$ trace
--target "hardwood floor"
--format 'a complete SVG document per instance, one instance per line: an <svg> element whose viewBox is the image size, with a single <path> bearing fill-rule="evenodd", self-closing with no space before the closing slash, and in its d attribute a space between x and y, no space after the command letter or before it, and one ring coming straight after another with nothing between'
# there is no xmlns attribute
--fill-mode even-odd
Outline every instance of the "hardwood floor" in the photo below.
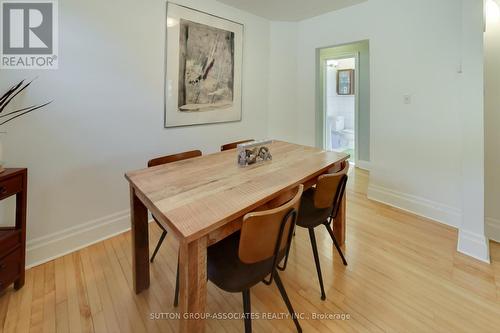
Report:
<svg viewBox="0 0 500 333"><path fill-rule="evenodd" d="M368 173L357 170L351 175L348 191L346 257L350 266L343 266L325 230L317 234L327 300L321 301L314 263L307 230L298 230L292 246L288 268L281 275L296 311L310 318L300 320L305 332L500 332L500 244L491 243L492 264L488 265L471 259L456 252L457 231L453 229L401 211L367 200L366 193ZM168 236L151 268L151 288L137 296L133 293L130 242L130 233L128 232L27 271L25 286L16 293L11 286L0 298L0 327L6 332L177 332L177 321L173 319L150 320L152 313L178 313L172 306L178 245L172 236ZM287 311L275 286L261 284L252 289L252 311L258 315L276 316ZM228 294L209 284L208 313L242 313L241 294ZM254 320L254 332L295 332L292 321L286 318L269 320ZM243 332L243 320L207 320L209 332ZM150 250L154 247L161 233L155 224L151 224ZM344 315L344 319L311 319L312 313Z"/></svg>

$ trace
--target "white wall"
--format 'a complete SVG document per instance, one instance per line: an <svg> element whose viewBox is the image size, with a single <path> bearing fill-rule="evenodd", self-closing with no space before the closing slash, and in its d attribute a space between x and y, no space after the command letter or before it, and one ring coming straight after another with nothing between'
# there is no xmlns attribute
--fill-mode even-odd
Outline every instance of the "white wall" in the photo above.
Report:
<svg viewBox="0 0 500 333"><path fill-rule="evenodd" d="M296 106L297 100L297 65L298 67L297 50L298 24L289 22L272 22L270 32L270 64L272 64L269 68L269 99L268 103L269 115L269 133L271 138L293 142L297 142L297 132L299 127L297 123L297 114L298 110Z"/></svg>
<svg viewBox="0 0 500 333"><path fill-rule="evenodd" d="M485 180L485 199L487 230L487 234L490 238L500 242L500 172L500 151L498 145L500 141L500 77L500 21L491 21L487 24L485 36Z"/></svg>
<svg viewBox="0 0 500 333"><path fill-rule="evenodd" d="M482 195L478 194L484 185L482 166L482 89L481 30L482 1L468 0L420 0L371 0L365 3L300 22L298 29L298 75L297 122L299 126L297 141L310 145L315 145L316 61L317 49L366 39L370 40L371 94L371 147L372 151L370 197L462 229L475 237L472 242L481 249L460 248L486 261ZM404 97L411 94L412 104L404 104ZM458 73L463 61L463 74Z"/></svg>
<svg viewBox="0 0 500 333"><path fill-rule="evenodd" d="M197 148L207 153L216 151L221 143L243 138L272 137L311 145L315 144L316 50L319 48L370 39L371 89L371 125L372 167L370 193L371 197L461 228L473 248L466 247L461 250L472 251L483 242L482 199L481 135L482 81L481 40L478 36L480 2L473 0L375 0L298 23L273 23L211 0L178 0L183 4L246 24L243 78L243 122L171 129L163 129L164 45L165 1L160 0L143 1L125 0L65 0L60 2L60 69L53 71L0 71L0 92L22 78L39 76L38 80L20 100L19 106L54 99L54 103L44 110L9 125L4 142L7 166L25 166L29 168L28 265L65 252L123 230L129 226L128 205L128 187L123 175L125 171L140 168L153 156ZM404 94L412 94L412 105L403 104ZM456 73L463 61L463 74Z"/></svg>
<svg viewBox="0 0 500 333"><path fill-rule="evenodd" d="M299 68L299 81L302 85L299 96L299 109L304 110L299 116L299 121L306 130L302 131L301 142L314 145L314 136L307 133L315 133L314 112L315 92L315 48L366 39L370 40L371 62L372 168L371 177L373 184L386 189L396 189L400 192L413 194L452 207L461 207L460 180L461 147L455 143L461 138L461 122L457 116L458 76L456 72L459 61L459 9L454 0L440 1L372 0L363 4L301 22L299 32L299 45L301 64ZM406 106L403 102L403 94L413 94L413 104ZM428 162L439 157L439 161Z"/></svg>
<svg viewBox="0 0 500 333"><path fill-rule="evenodd" d="M267 137L269 46L270 25L268 21L211 0L178 0L179 3L229 19L243 23L245 27L243 82L243 122L170 129L163 129L164 86L165 0L140 1L130 0L59 0L60 32L60 69L51 71L0 70L0 92L22 78L40 77L20 99L20 105L29 105L54 99L53 103L44 110L13 123L6 128L8 132L4 142L7 165L29 167L28 228L28 265L118 232L129 227L129 198L128 185L124 177L126 171L145 167L146 161L154 156L194 149L200 149L206 153L217 151L220 144L243 138L263 138Z"/></svg>

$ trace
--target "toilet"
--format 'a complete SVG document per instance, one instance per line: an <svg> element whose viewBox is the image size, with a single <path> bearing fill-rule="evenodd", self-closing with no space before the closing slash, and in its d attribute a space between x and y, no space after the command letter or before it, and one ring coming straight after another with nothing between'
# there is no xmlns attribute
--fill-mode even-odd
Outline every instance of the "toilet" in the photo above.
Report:
<svg viewBox="0 0 500 333"><path fill-rule="evenodd" d="M343 140L342 144L344 147L348 147L350 149L354 149L354 139L355 141L354 130L352 129L344 129L341 131L341 135Z"/></svg>
<svg viewBox="0 0 500 333"><path fill-rule="evenodd" d="M345 129L345 118L342 116L334 116L333 119L333 126L332 130L335 132L339 132Z"/></svg>
<svg viewBox="0 0 500 333"><path fill-rule="evenodd" d="M345 128L345 116L334 116L329 118L330 130L331 135L330 140L331 138L332 149L336 149L340 150L347 149L354 149L354 141L355 139L354 130L352 129Z"/></svg>
<svg viewBox="0 0 500 333"><path fill-rule="evenodd" d="M343 140L341 131L344 130L345 126L345 120L343 116L335 116L330 119L331 129L330 127L332 149L337 149L341 148L343 144Z"/></svg>

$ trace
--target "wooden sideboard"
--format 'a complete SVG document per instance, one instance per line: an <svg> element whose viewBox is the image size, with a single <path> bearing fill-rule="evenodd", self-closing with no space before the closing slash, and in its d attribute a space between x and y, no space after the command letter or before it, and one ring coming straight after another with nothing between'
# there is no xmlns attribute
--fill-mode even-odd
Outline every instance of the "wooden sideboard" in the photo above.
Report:
<svg viewBox="0 0 500 333"><path fill-rule="evenodd" d="M14 288L19 289L24 285L25 277L25 253L27 197L27 169L17 168L19 169L9 168L0 174L0 201L12 196L16 195L15 225L0 228L0 291L5 289L12 283L14 283Z"/></svg>

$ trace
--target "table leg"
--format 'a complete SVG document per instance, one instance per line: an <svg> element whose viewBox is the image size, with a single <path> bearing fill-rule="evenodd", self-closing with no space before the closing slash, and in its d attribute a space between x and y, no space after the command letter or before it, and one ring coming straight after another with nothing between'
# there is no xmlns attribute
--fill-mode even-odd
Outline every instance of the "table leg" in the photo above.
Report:
<svg viewBox="0 0 500 333"><path fill-rule="evenodd" d="M150 283L149 260L148 213L147 209L137 196L133 187L130 187L131 213L131 229L132 249L133 271L134 291L138 294L149 287Z"/></svg>
<svg viewBox="0 0 500 333"><path fill-rule="evenodd" d="M181 244L179 261L180 277L180 332L194 332L201 333L205 331L205 323L203 319L198 316L204 316L205 312L207 293L207 238L206 236L187 244Z"/></svg>
<svg viewBox="0 0 500 333"><path fill-rule="evenodd" d="M345 193L342 199L339 211L338 211L336 219L334 221L334 234L341 247L345 244L346 229L345 225L346 221L346 195Z"/></svg>
<svg viewBox="0 0 500 333"><path fill-rule="evenodd" d="M345 244L346 234L346 196L347 188L342 199L339 211L336 218L334 222L334 234L341 247ZM345 167L346 162L342 162L335 165L330 171L337 172L341 170Z"/></svg>
<svg viewBox="0 0 500 333"><path fill-rule="evenodd" d="M16 229L21 229L21 259L19 264L21 268L21 272L19 277L14 283L14 288L17 290L23 287L25 283L25 269L26 247L26 225L27 203L27 173L25 173L22 178L22 191L16 195Z"/></svg>

